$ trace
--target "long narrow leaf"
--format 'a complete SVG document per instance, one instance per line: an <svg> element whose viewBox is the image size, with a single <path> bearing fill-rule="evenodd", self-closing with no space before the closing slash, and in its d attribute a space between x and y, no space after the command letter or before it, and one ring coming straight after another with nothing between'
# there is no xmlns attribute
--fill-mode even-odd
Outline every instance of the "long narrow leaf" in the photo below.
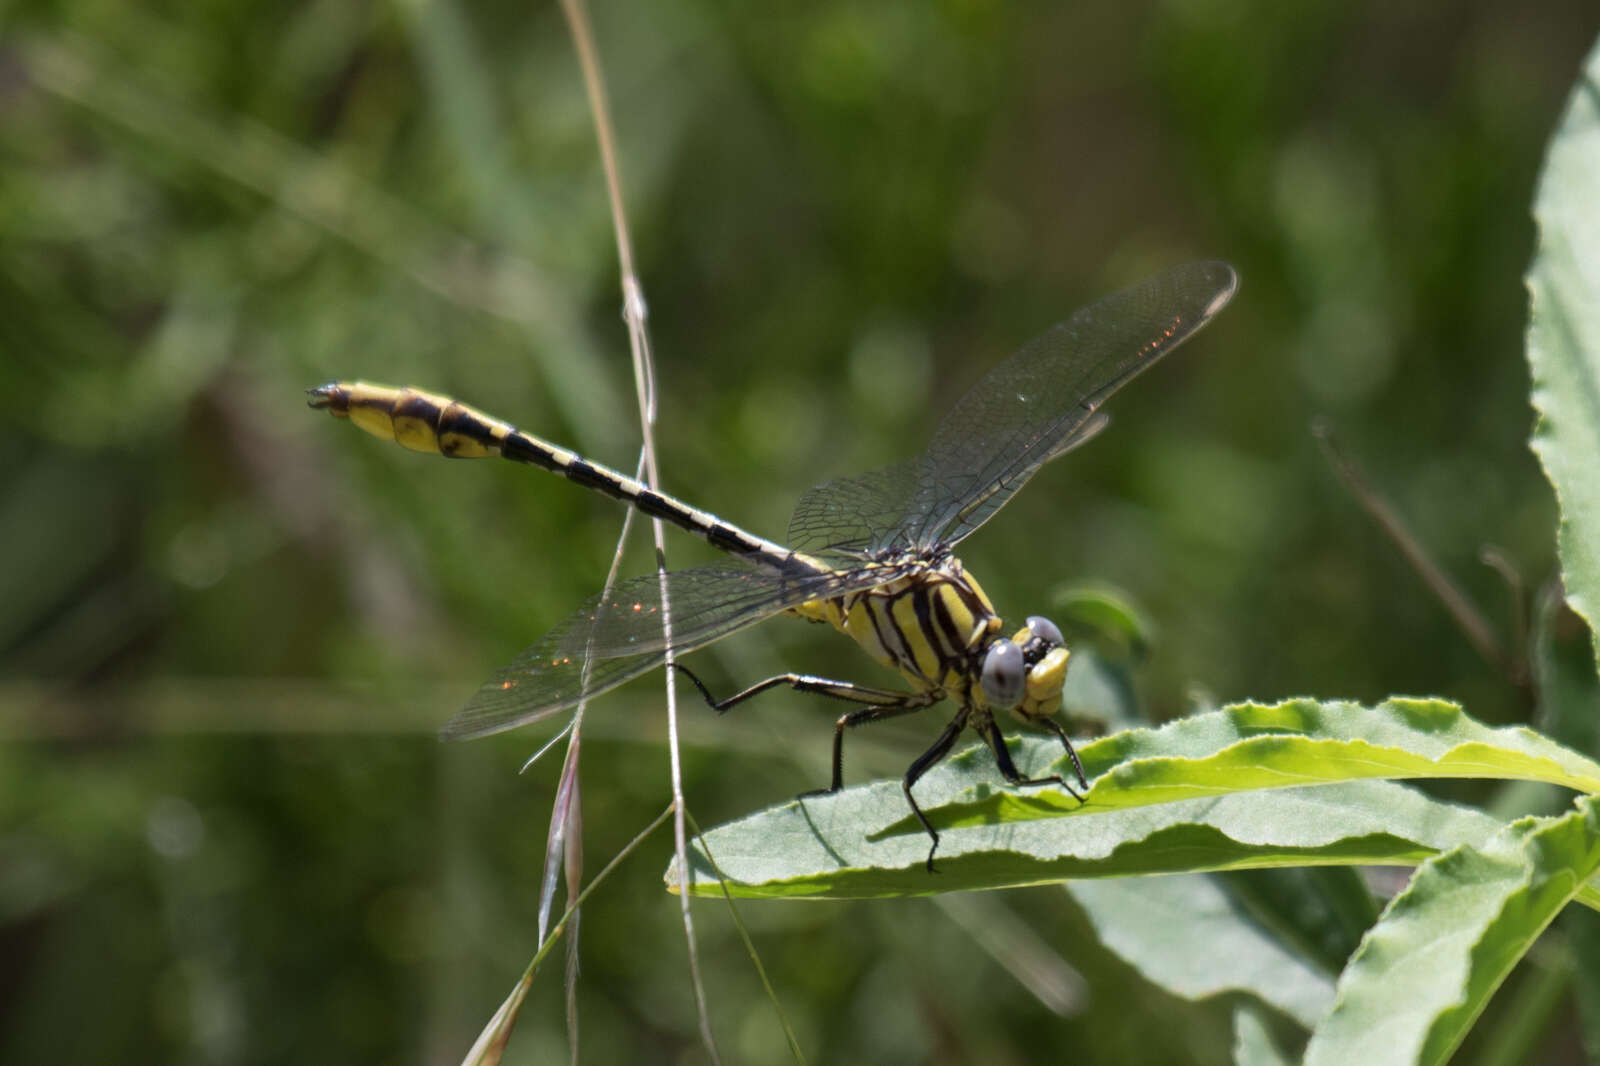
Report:
<svg viewBox="0 0 1600 1066"><path fill-rule="evenodd" d="M1526 278L1532 302L1526 349L1533 379L1532 402L1540 416L1531 442L1556 492L1562 512L1557 537L1568 600L1594 631L1600 620L1600 478L1595 477L1595 457L1600 454L1600 46L1590 53L1548 150L1533 211L1539 227L1538 248Z"/></svg>
<svg viewBox="0 0 1600 1066"><path fill-rule="evenodd" d="M1307 1066L1330 1064L1444 1063L1512 968L1548 924L1600 867L1600 799L1585 796L1574 811L1561 818L1527 818L1512 824L1481 847L1464 845L1425 864L1368 935L1339 982L1336 1006L1313 1035L1305 1060Z"/></svg>
<svg viewBox="0 0 1600 1066"><path fill-rule="evenodd" d="M1585 792L1600 792L1600 764L1525 727L1485 727L1448 701L1394 698L1372 707L1341 701L1294 700L1276 704L1236 704L1211 713L1181 719L1158 729L1132 730L1097 741L1080 751L1093 786L1082 806L1060 791L998 792L974 801L975 811L946 811L936 824L960 825L992 820L991 806L1014 805L1020 817L1146 805L1239 791L1371 778L1484 778L1545 781ZM1023 768L1034 776L1048 771L1032 762ZM1041 746L1055 760L1060 751ZM1025 745L1032 756L1041 745Z"/></svg>
<svg viewBox="0 0 1600 1066"><path fill-rule="evenodd" d="M1285 1013L1309 1029L1332 1007L1335 979L1285 947L1237 910L1222 886L1208 876L1200 874L1112 881L1078 881L1066 887L1088 913L1101 942L1161 987L1187 999L1200 1000L1231 992L1246 994Z"/></svg>
<svg viewBox="0 0 1600 1066"><path fill-rule="evenodd" d="M1481 812L1436 801L1403 786L1385 782L1351 782L1321 787L1237 794L1136 809L1106 811L1092 817L1037 820L945 832L934 875L926 871L927 837L899 835L869 840L857 819L873 811L879 821L905 803L897 784L885 783L788 804L712 830L706 838L734 894L755 897L852 898L911 895L1102 877L1308 864L1413 864L1462 842L1488 840L1501 825ZM719 891L702 856L691 851L692 892L705 895ZM977 758L965 758L949 772L970 774ZM668 871L669 888L678 885L675 869Z"/></svg>
<svg viewBox="0 0 1600 1066"><path fill-rule="evenodd" d="M923 869L929 839L909 814L899 782L882 782L786 804L712 831L708 838L722 868L744 894L833 897L917 894L1093 877L1315 863L1412 863L1461 843L1485 841L1501 824L1485 814L1437 803L1402 788L1350 788L1377 777L1483 777L1548 781L1585 792L1600 792L1600 765L1525 728L1487 728L1444 701L1391 700L1375 708L1304 700L1270 706L1239 705L1151 730L1131 731L1085 746L1084 766L1094 779L1082 805L1051 786L1012 789L998 782L990 753L974 748L951 759L919 781L915 793L942 835L936 876ZM1032 777L1047 773L1061 748L1041 738L1013 745L1018 766ZM707 878L704 860L695 858L694 877ZM1294 788L1319 782L1342 787Z"/></svg>

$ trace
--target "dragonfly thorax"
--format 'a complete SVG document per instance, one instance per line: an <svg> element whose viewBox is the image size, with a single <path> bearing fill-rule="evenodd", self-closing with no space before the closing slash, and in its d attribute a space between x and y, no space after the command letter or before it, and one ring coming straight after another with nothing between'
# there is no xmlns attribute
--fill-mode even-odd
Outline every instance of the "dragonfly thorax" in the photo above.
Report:
<svg viewBox="0 0 1600 1066"><path fill-rule="evenodd" d="M857 642L873 658L902 674L913 687L978 708L1010 711L1026 720L1048 718L1058 709L1068 656L1058 629L1046 619L1034 617L1011 638L1004 637L1004 625L981 586L947 550L936 562L914 568L881 585L801 605L792 612L814 621L825 621Z"/></svg>

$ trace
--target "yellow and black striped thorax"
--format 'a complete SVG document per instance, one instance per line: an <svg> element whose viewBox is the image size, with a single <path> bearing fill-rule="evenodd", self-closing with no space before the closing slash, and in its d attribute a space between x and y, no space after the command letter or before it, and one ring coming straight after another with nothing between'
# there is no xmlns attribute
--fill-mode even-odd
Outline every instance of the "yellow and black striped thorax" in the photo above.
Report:
<svg viewBox="0 0 1600 1066"><path fill-rule="evenodd" d="M955 557L949 556L876 586L836 597L811 601L793 609L793 615L828 623L854 640L873 658L898 671L917 689L937 692L964 702L977 697L977 680L984 652L1003 626L982 588Z"/></svg>

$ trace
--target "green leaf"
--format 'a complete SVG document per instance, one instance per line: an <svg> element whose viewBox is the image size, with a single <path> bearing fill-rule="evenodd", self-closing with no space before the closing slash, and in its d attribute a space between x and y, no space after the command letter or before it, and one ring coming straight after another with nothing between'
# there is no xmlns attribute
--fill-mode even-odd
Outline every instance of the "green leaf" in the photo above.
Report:
<svg viewBox="0 0 1600 1066"><path fill-rule="evenodd" d="M1600 1062L1600 915L1591 910L1571 908L1562 916L1561 930L1569 937L1575 962L1574 991L1584 1051L1590 1062Z"/></svg>
<svg viewBox="0 0 1600 1066"><path fill-rule="evenodd" d="M1398 787L1356 789L1359 779L1379 777L1525 777L1600 792L1600 766L1524 728L1487 728L1444 702L1396 699L1374 708L1304 700L1269 706L1240 705L1178 721L1159 729L1129 731L1085 746L1082 757L1093 783L1081 806L1056 787L1003 787L987 751L975 747L947 761L919 781L915 794L942 835L936 876L925 872L928 839L908 810L898 781L886 781L785 804L711 831L704 842L737 893L756 896L845 897L920 894L1081 878L1314 863L1410 863L1463 842L1486 840L1501 824L1481 813L1440 804ZM1029 776L1044 776L1061 753L1055 741L1030 738L1012 744L1018 767ZM692 853L694 892L712 891L711 864L698 846ZM1345 783L1337 789L1287 788L1320 782Z"/></svg>
<svg viewBox="0 0 1600 1066"><path fill-rule="evenodd" d="M1294 700L1272 705L1240 704L1174 721L1160 728L1131 730L1085 745L1080 754L1092 787L1081 803L1059 789L1010 789L998 787L992 771L973 780L967 793L948 797L928 818L940 829L1101 814L1106 811L1237 792L1372 778L1484 778L1543 781L1585 792L1600 792L1600 764L1523 727L1488 728L1446 701L1394 698L1372 708L1339 701ZM1043 777L1066 769L1057 745L1031 737L1018 742L1015 761L1027 777ZM907 813L883 832L917 833L919 824Z"/></svg>
<svg viewBox="0 0 1600 1066"><path fill-rule="evenodd" d="M1573 989L1573 969L1569 956L1558 936L1543 950L1530 954L1525 972L1496 997L1492 1016L1482 1017L1476 1025L1481 1038L1475 1041L1471 1058L1472 1066L1524 1066L1528 1063L1542 1061L1553 1030L1569 1012ZM1559 917L1559 925L1570 929L1569 919L1580 916L1595 917L1593 910L1569 906Z"/></svg>
<svg viewBox="0 0 1600 1066"><path fill-rule="evenodd" d="M1259 869L1213 875L1239 910L1305 959L1319 965L1330 975L1339 973L1379 914L1379 906L1356 867L1305 866Z"/></svg>
<svg viewBox="0 0 1600 1066"><path fill-rule="evenodd" d="M1530 660L1538 692L1537 724L1544 733L1580 751L1600 752L1600 685L1588 633L1582 621L1567 605L1557 591L1542 597L1532 637Z"/></svg>
<svg viewBox="0 0 1600 1066"><path fill-rule="evenodd" d="M1543 734L1579 752L1600 753L1600 687L1589 629L1567 604L1557 584L1552 581L1539 598L1527 654L1537 700L1532 724ZM1570 799L1562 789L1541 782L1521 781L1500 788L1486 806L1490 813L1506 822L1528 814L1559 815L1566 810Z"/></svg>
<svg viewBox="0 0 1600 1066"><path fill-rule="evenodd" d="M1041 820L946 831L934 875L924 869L928 840L923 834L869 837L857 819L876 811L878 822L905 804L897 783L881 783L786 804L710 831L691 848L691 891L710 896L718 892L706 851L713 855L733 894L761 898L873 898L1106 877L1308 863L1412 864L1463 841L1488 839L1501 825L1481 812L1436 801L1403 786L1385 782L1352 782L1339 785L1238 794L1171 803L1151 808L1106 811L1091 817ZM971 749L948 771L951 778L969 774L986 751ZM669 888L677 883L675 867L667 873Z"/></svg>
<svg viewBox="0 0 1600 1066"><path fill-rule="evenodd" d="M1557 539L1568 600L1594 632L1600 609L1600 477L1596 477L1596 457L1600 455L1600 267L1600 50L1598 46L1590 55L1549 147L1533 208L1539 231L1538 246L1526 279L1532 300L1526 348L1533 382L1531 401L1539 416L1531 442L1557 495L1561 513Z"/></svg>
<svg viewBox="0 0 1600 1066"><path fill-rule="evenodd" d="M1069 722L1075 725L1088 725L1096 732L1106 732L1134 727L1145 722L1139 715L1131 677L1128 671L1106 661L1090 645L1073 649L1070 667L1062 687L1062 709Z"/></svg>
<svg viewBox="0 0 1600 1066"><path fill-rule="evenodd" d="M1113 663L1136 664L1146 657L1150 640L1151 624L1123 590L1101 585L1082 584L1065 589L1052 598L1053 613L1075 649L1087 641L1099 649L1100 657Z"/></svg>
<svg viewBox="0 0 1600 1066"><path fill-rule="evenodd" d="M1395 698L1374 707L1336 701L1294 700L1272 705L1236 704L1212 713L1181 719L1158 729L1132 730L1085 746L1080 753L1093 786L1082 809L1142 805L1250 789L1280 787L1365 778L1454 777L1542 780L1586 792L1600 791L1600 765L1524 727L1484 727L1447 701ZM1046 807L1075 812L1080 806L1063 794L1041 793L1030 799L1008 792L1007 797L1037 812Z"/></svg>
<svg viewBox="0 0 1600 1066"><path fill-rule="evenodd" d="M1327 1064L1442 1063L1450 1055L1511 969L1550 922L1600 867L1600 799L1584 796L1571 813L1558 819L1526 818L1507 827L1479 848L1465 844L1424 864L1370 932L1339 982L1335 1007L1314 1033L1305 1057L1307 1066Z"/></svg>
<svg viewBox="0 0 1600 1066"><path fill-rule="evenodd" d="M1235 1011L1235 1040L1233 1048L1233 1066L1290 1066L1293 1060L1283 1054L1273 1041L1267 1027L1257 1011L1242 1007Z"/></svg>
<svg viewBox="0 0 1600 1066"><path fill-rule="evenodd" d="M1247 994L1285 1013L1309 1029L1329 1010L1334 998L1334 978L1292 952L1238 909L1225 888L1208 875L1194 874L1115 881L1078 881L1065 887L1086 910L1102 943L1156 984L1182 998L1199 1000L1231 992Z"/></svg>

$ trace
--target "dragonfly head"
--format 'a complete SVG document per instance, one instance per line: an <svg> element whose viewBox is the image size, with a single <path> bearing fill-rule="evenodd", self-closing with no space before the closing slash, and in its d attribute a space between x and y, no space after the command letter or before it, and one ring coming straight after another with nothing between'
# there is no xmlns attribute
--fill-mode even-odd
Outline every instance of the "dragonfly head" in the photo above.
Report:
<svg viewBox="0 0 1600 1066"><path fill-rule="evenodd" d="M1029 616L1025 626L1010 639L1001 638L992 642L985 653L980 679L980 686L986 703L992 709L1010 710L1024 718L1032 720L1048 718L1059 709L1062 688L1070 655L1059 628L1042 616Z"/></svg>

